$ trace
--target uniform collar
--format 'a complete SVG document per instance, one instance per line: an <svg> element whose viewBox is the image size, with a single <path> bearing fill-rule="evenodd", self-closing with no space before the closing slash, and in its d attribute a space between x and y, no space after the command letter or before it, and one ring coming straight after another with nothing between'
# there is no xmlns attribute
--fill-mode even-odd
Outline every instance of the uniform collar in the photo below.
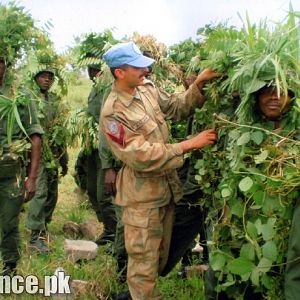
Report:
<svg viewBox="0 0 300 300"><path fill-rule="evenodd" d="M118 100L119 100L127 107L132 103L134 99L141 100L140 92L143 92L145 88L146 87L140 86L136 88L136 93L133 95L126 93L128 92L121 91L117 89L115 84L114 83L112 91L116 96Z"/></svg>

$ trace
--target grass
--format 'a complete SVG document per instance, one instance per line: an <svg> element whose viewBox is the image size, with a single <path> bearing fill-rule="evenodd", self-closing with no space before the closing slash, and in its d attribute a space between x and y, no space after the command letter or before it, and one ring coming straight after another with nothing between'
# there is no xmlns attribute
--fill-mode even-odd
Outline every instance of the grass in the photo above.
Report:
<svg viewBox="0 0 300 300"><path fill-rule="evenodd" d="M63 248L64 240L65 239L62 228L65 222L70 221L81 223L87 220L96 220L96 217L89 204L80 195L76 189L76 185L72 175L74 171L74 166L79 150L79 148L68 150L70 159L68 174L62 178L59 184L59 196L57 205L49 228L51 253L46 256L42 256L30 250L28 246L30 232L24 227L26 212L21 214L20 224L21 238L21 259L18 266L18 273L23 276L34 275L38 276L41 282L44 275L53 275L56 268L61 267L65 270L66 274L70 275L72 279L85 280L89 282L89 289L85 294L72 298L78 300L109 299L111 293L126 290L126 284L121 285L117 282L116 261L110 256L105 254L105 248L99 247L99 254L95 260L78 263L74 263L69 260L66 255ZM200 300L204 299L203 284L203 280L195 277L183 280L176 277L176 270L175 270L165 278L159 278L159 287L165 300ZM69 98L73 109L82 106L86 101L89 90L91 86L90 82L85 79L81 79L77 85L70 88L70 93ZM46 299L44 296L24 295L20 296L8 296L4 299L20 299L25 300Z"/></svg>

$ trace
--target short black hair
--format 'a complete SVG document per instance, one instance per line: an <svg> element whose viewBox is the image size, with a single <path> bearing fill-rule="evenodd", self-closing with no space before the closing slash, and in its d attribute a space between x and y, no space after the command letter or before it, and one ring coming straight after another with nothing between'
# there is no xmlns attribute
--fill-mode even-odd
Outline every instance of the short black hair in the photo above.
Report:
<svg viewBox="0 0 300 300"><path fill-rule="evenodd" d="M123 70L127 68L128 66L129 65L125 64L117 67L111 67L110 70L115 80L116 79L118 78L115 76L115 70L118 69L122 69Z"/></svg>

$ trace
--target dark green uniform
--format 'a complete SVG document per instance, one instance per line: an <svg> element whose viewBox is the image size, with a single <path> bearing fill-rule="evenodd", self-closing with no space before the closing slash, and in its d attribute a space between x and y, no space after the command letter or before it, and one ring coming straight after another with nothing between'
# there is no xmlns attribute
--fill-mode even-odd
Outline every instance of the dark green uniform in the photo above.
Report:
<svg viewBox="0 0 300 300"><path fill-rule="evenodd" d="M75 171L74 178L75 182L82 191L87 191L87 156L83 148L79 153L74 167Z"/></svg>
<svg viewBox="0 0 300 300"><path fill-rule="evenodd" d="M96 213L98 220L104 224L104 229L107 234L115 234L116 222L115 212L113 202L113 197L105 193L105 185L104 181L105 177L105 169L113 168L113 161L109 157L105 160L105 156L100 160L99 152L98 149L94 149L91 154L87 156L87 191L89 198ZM103 93L98 90L95 83L92 89L88 98L88 107L87 111L89 115L93 116L94 120L98 125L99 119L100 112L104 98Z"/></svg>
<svg viewBox="0 0 300 300"><path fill-rule="evenodd" d="M300 230L300 203L299 200L294 209L292 224L290 232L289 244L288 248L287 257L287 262L289 262L286 267L285 274L285 294L286 300L298 300L300 295L300 238L299 234Z"/></svg>
<svg viewBox="0 0 300 300"><path fill-rule="evenodd" d="M201 244L206 244L206 232L205 225L206 212L199 206L198 202L202 195L201 188L195 178L197 173L192 162L192 158L185 160L183 167L178 172L183 188L183 197L177 204L175 207L175 216L170 247L168 261L161 275L166 276L180 260L182 257L187 260L190 258L185 256L190 250L194 244L194 241L198 234L200 234L200 240ZM194 117L189 117L187 125L187 130L186 137L194 132L193 123ZM204 245L203 261L208 262L208 251L206 245ZM184 264L189 264L189 262L185 260Z"/></svg>
<svg viewBox="0 0 300 300"><path fill-rule="evenodd" d="M287 263L285 273L285 300L298 300L300 295L300 238L299 234L300 230L300 200L298 199L294 208L291 227L290 231L288 247L287 256ZM298 126L297 131L297 140L300 140L300 129ZM290 123L288 119L287 124Z"/></svg>
<svg viewBox="0 0 300 300"><path fill-rule="evenodd" d="M19 231L18 227L19 223L19 215L23 201L25 166L25 156L10 154L9 151L7 137L7 120L5 117L0 119L0 221L1 235L0 250L4 263L14 263L18 261L20 256L18 248L19 238ZM29 107L21 106L18 109L22 123L29 137L30 135L37 134L43 134L43 130L39 124L35 107L33 102L31 100ZM12 141L15 142L26 138L25 135L15 122L13 129L13 134ZM3 94L7 95L4 91Z"/></svg>
<svg viewBox="0 0 300 300"><path fill-rule="evenodd" d="M62 167L66 167L68 159L65 145L58 145L54 143L51 143L52 126L55 125L57 118L61 116L62 108L60 99L54 93L48 93L44 94L40 93L41 101L39 107L39 119L45 131L45 136L43 140L43 157L39 168L39 172L37 180L37 189L34 198L30 201L26 223L26 227L31 230L38 230L43 231L50 222L57 202L58 194L58 165L53 164L53 158L59 160ZM46 144L50 146L50 148L45 146ZM52 160L48 157L52 155Z"/></svg>
<svg viewBox="0 0 300 300"><path fill-rule="evenodd" d="M116 222L115 236L114 245L114 257L116 258L118 266L118 273L120 273L120 281L126 280L127 264L127 253L125 248L124 229L124 225L121 220L121 216L122 210L120 206L114 205L115 210ZM111 151L107 143L107 141L104 135L100 133L99 150L102 165L103 173L107 169L112 168L117 171L122 167L122 162L116 160Z"/></svg>

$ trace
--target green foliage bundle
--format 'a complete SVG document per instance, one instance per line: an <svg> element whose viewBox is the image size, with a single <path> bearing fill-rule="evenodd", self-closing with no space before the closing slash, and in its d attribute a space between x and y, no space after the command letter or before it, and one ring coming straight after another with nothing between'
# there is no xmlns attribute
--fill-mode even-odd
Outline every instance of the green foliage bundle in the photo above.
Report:
<svg viewBox="0 0 300 300"><path fill-rule="evenodd" d="M16 60L21 58L23 54L34 47L42 37L41 31L35 27L35 23L32 17L29 13L24 10L24 7L18 6L14 2L10 2L6 5L0 4L0 38L1 42L0 47L0 57L4 58L7 64L13 64Z"/></svg>
<svg viewBox="0 0 300 300"><path fill-rule="evenodd" d="M79 39L78 49L79 51L77 60L79 67L86 67L90 65L100 66L102 61L101 59L106 50L112 45L116 44L118 41L114 38L111 30L108 29L101 33L97 33L93 32L85 35Z"/></svg>
<svg viewBox="0 0 300 300"><path fill-rule="evenodd" d="M59 55L55 52L53 43L50 40L47 35L45 35L42 43L40 43L38 49L33 50L28 53L20 71L23 84L27 85L30 89L36 90L36 84L35 79L36 75L43 71L51 71L54 75L54 82L50 89L51 92L53 92L61 97L66 96L68 92L69 74L66 67L66 61L63 56Z"/></svg>
<svg viewBox="0 0 300 300"><path fill-rule="evenodd" d="M23 157L24 151L29 149L30 145L26 139L14 136L14 131L16 126L18 126L24 134L22 136L28 137L25 129L23 125L21 120L19 110L21 106L25 109L28 109L30 99L26 93L22 92L18 92L15 97L11 98L0 94L0 121L5 118L7 129L6 127L7 145L8 149L6 149L6 152L10 152L11 154ZM0 147L0 157L3 153L4 149Z"/></svg>
<svg viewBox="0 0 300 300"><path fill-rule="evenodd" d="M98 148L98 129L99 131L98 125L94 120L93 116L88 116L85 108L80 108L82 109L78 109L72 114L67 123L67 125L72 143L75 147L79 142L82 149L83 149L86 154L90 154L92 150Z"/></svg>
<svg viewBox="0 0 300 300"><path fill-rule="evenodd" d="M195 167L198 171L197 179L204 193L204 199L202 204L210 207L209 218L213 226L212 247L210 262L219 282L217 290L222 290L235 299L244 299L245 294L250 290L261 293L267 299L283 299L283 274L286 261L286 253L291 217L295 201L299 195L300 180L298 159L299 155L299 71L300 63L298 14L291 11L285 22L275 25L274 29L268 28L265 21L252 26L247 18L245 27L239 30L221 25L214 28L208 28L207 35L202 42L199 56L201 67L210 67L223 73L224 77L206 85L207 104L196 115L196 126L200 129L206 124L213 124L206 117L218 112L216 125L219 129L219 144L201 151L201 158L197 160ZM266 122L256 108L256 91L267 85L273 85L280 94L287 95L290 89L294 92L295 98L288 112L283 114L280 125L281 132L274 131L274 124Z"/></svg>
<svg viewBox="0 0 300 300"><path fill-rule="evenodd" d="M145 53L145 52L155 60L155 63L151 67L151 73L149 79L155 83L159 87L163 89L168 92L172 92L176 91L177 87L181 82L182 76L182 72L178 66L168 57L168 51L167 47L163 43L159 43L154 36L150 35L141 35L136 32L129 39L133 41L137 44L141 51Z"/></svg>
<svg viewBox="0 0 300 300"><path fill-rule="evenodd" d="M191 39L187 39L177 44L173 45L169 48L169 53L168 55L171 60L185 73L186 72L193 71L197 72L199 71L200 59L199 53L200 49L200 42L196 41L196 42Z"/></svg>

